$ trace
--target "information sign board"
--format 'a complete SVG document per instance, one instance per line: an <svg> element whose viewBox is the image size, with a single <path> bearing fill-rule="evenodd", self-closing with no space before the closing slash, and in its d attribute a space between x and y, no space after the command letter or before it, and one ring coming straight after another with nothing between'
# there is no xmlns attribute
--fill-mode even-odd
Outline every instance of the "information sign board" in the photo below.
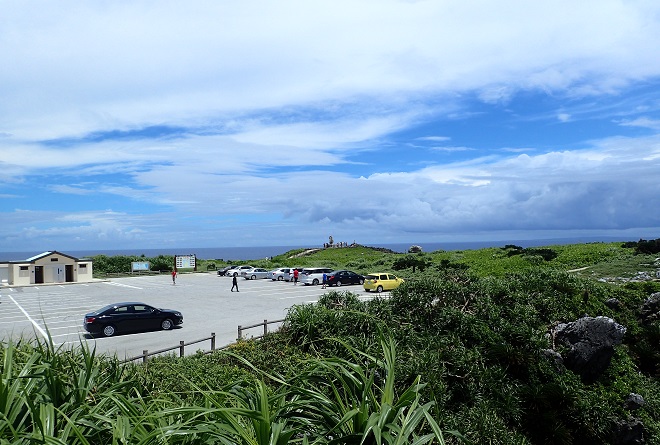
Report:
<svg viewBox="0 0 660 445"><path fill-rule="evenodd" d="M193 255L175 255L175 265L177 269L194 268L196 267L196 257L193 253Z"/></svg>
<svg viewBox="0 0 660 445"><path fill-rule="evenodd" d="M131 265L131 271L135 272L136 271L149 271L150 269L150 263L148 262L132 262Z"/></svg>

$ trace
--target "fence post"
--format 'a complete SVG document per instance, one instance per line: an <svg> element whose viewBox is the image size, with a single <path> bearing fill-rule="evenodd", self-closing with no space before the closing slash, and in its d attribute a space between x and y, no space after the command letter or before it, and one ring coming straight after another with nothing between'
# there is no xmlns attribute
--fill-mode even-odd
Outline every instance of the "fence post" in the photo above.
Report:
<svg viewBox="0 0 660 445"><path fill-rule="evenodd" d="M242 337L242 326L240 325L238 325L238 339L239 341Z"/></svg>
<svg viewBox="0 0 660 445"><path fill-rule="evenodd" d="M213 331L211 334L211 350L214 351L215 349L215 334Z"/></svg>
<svg viewBox="0 0 660 445"><path fill-rule="evenodd" d="M183 357L184 355L184 347L185 343L182 339L182 341L180 341L180 348L179 346L180 352L180 357Z"/></svg>
<svg viewBox="0 0 660 445"><path fill-rule="evenodd" d="M148 358L148 350L143 350L143 363L146 363Z"/></svg>
<svg viewBox="0 0 660 445"><path fill-rule="evenodd" d="M268 323L266 319L264 319L263 334L265 337L266 335L268 330L267 325L268 327Z"/></svg>

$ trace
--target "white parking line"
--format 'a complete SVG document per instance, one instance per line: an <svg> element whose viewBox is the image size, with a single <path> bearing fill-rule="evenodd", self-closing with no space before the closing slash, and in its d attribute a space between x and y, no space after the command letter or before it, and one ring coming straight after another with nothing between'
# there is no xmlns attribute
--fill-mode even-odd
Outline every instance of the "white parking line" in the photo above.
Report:
<svg viewBox="0 0 660 445"><path fill-rule="evenodd" d="M119 283L111 282L103 282L110 285L121 287L124 287L136 289L142 290L144 288L128 285Z"/></svg>
<svg viewBox="0 0 660 445"><path fill-rule="evenodd" d="M8 296L16 306L22 311L25 316L33 325L46 340L48 337L46 333L30 316L23 308L23 307L17 303L12 296Z"/></svg>

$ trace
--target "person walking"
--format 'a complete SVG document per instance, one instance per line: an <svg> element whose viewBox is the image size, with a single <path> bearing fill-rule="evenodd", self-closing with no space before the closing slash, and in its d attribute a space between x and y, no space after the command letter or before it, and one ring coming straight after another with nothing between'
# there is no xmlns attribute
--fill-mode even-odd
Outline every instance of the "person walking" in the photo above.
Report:
<svg viewBox="0 0 660 445"><path fill-rule="evenodd" d="M239 291L238 286L237 277L238 276L234 275L232 280L233 286L232 284L231 292L233 292L235 288L238 293Z"/></svg>
<svg viewBox="0 0 660 445"><path fill-rule="evenodd" d="M322 276L322 288L325 289L327 285L327 274L324 272Z"/></svg>
<svg viewBox="0 0 660 445"><path fill-rule="evenodd" d="M293 271L294 285L297 285L299 274L299 273L298 269L294 269Z"/></svg>
<svg viewBox="0 0 660 445"><path fill-rule="evenodd" d="M173 269L171 273L172 277L172 284L174 285L176 284L177 270L175 269Z"/></svg>

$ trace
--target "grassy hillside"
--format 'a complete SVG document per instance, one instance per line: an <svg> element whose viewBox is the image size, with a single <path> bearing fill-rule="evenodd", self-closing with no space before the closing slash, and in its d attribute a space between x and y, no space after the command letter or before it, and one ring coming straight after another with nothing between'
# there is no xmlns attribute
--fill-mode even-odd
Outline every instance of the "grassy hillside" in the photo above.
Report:
<svg viewBox="0 0 660 445"><path fill-rule="evenodd" d="M310 266L345 267L364 274L374 271L394 271L393 266L397 259L408 256L420 258L429 263L426 273L441 269L444 261L450 267L463 266L481 276L502 276L508 273L540 268L561 271L573 271L577 275L596 279L607 278L634 278L638 272L653 272L660 268L660 254L637 254L634 248L623 247L623 243L587 243L589 244L555 245L520 250L520 254L511 254L517 250L506 246L473 250L424 252L419 254L386 253L382 251L364 246L345 248L316 250L304 255L305 249L285 253L276 257L271 261L256 261L263 267ZM556 257L546 261L538 251L549 250L556 253ZM412 270L401 270L401 275L410 277Z"/></svg>
<svg viewBox="0 0 660 445"><path fill-rule="evenodd" d="M231 263L249 264L270 269L281 267L309 267L318 266L350 269L363 274L376 271L394 271L395 261L411 256L428 263L427 274L439 269L464 267L481 276L499 276L516 271L543 268L561 271L575 270L575 274L596 279L633 278L640 272L653 272L660 267L660 254L635 254L635 249L623 247L623 243L590 243L569 245L552 245L539 248L518 250L506 246L474 250L425 252L418 254L403 254L366 246L323 249L300 249L283 253L270 259L257 259ZM154 270L170 270L174 257L162 256L152 258L125 256L108 257L100 255L93 258L95 276L104 276L109 273L118 274L129 272L132 261L150 261ZM197 259L198 272L213 271L225 266L228 262L212 259ZM547 261L542 255L549 250L557 256ZM410 276L412 269L399 271L402 276Z"/></svg>
<svg viewBox="0 0 660 445"><path fill-rule="evenodd" d="M660 445L660 320L640 322L640 308L650 293L660 291L657 280L638 281L629 279L660 268L653 254L637 254L615 242L523 249L513 246L476 250L398 254L363 247L289 252L272 259L251 262L263 266L317 266L346 267L357 272L394 271L407 281L388 298L330 290L318 303L292 307L281 330L258 341L240 341L228 351L182 358L160 357L144 365L121 366L111 359L95 357L90 351L57 351L47 345L3 345L0 350L3 366L0 390L0 443L220 443L263 444L309 443L330 444L367 443L610 444L623 443L621 421L631 429L642 428L646 444ZM551 329L558 324L585 317L608 316L627 328L623 343L616 347L607 371L588 382L553 359ZM631 393L642 396L645 404L633 412L624 403ZM620 302L615 306L605 303L612 298ZM567 351L555 345L557 353Z"/></svg>

